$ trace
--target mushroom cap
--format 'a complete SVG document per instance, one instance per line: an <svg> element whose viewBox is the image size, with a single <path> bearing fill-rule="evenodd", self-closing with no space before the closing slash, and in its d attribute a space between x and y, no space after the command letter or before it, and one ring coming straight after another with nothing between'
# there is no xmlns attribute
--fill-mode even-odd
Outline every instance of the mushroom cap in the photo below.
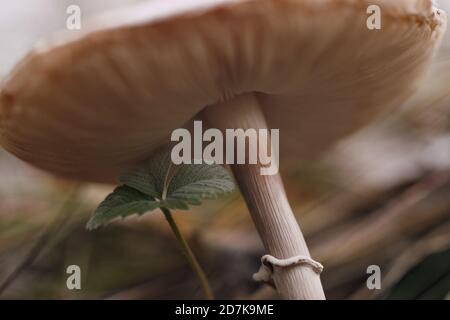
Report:
<svg viewBox="0 0 450 320"><path fill-rule="evenodd" d="M446 23L445 13L433 7L431 0L208 0L177 1L156 0L136 6L102 17L80 34L67 33L37 47L22 60L4 82L0 91L0 144L18 157L38 167L67 178L97 182L112 182L123 172L151 155L158 146L169 141L171 132L177 128L186 126L203 108L245 93L255 92L271 128L280 128L281 165L313 158L333 142L365 124L381 111L394 109L412 92L435 50ZM368 5L379 5L382 16L382 30L367 29Z"/></svg>

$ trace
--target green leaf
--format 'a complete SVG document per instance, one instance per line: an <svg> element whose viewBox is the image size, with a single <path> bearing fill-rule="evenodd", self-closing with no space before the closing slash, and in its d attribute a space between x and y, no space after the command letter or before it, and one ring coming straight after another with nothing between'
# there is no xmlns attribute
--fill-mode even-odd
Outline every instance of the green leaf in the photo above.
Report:
<svg viewBox="0 0 450 320"><path fill-rule="evenodd" d="M420 263L409 271L395 286L391 291L386 298L394 300L402 299L423 299L427 300L432 299L444 299L450 290L450 248L445 251L435 253L427 257Z"/></svg>
<svg viewBox="0 0 450 320"><path fill-rule="evenodd" d="M222 167L218 165L198 164L190 164L173 165L170 156L170 149L166 148L159 151L150 159L137 168L123 175L119 180L123 185L115 189L100 205L87 225L88 229L93 229L106 224L119 217L124 218L133 214L141 214L162 207L170 209L188 210L190 205L200 205L204 199L214 199L231 192L234 190L234 183L229 173Z"/></svg>
<svg viewBox="0 0 450 320"><path fill-rule="evenodd" d="M145 194L128 186L120 186L115 189L99 206L96 210L93 216L87 224L87 228L91 230L108 223L117 218L124 218L133 214L142 214L160 207L160 202L156 201Z"/></svg>
<svg viewBox="0 0 450 320"><path fill-rule="evenodd" d="M157 199L161 199L165 184L166 177L172 165L170 154L170 150L159 150L151 159L135 169L126 173L120 178L120 182L142 192L143 193Z"/></svg>
<svg viewBox="0 0 450 320"><path fill-rule="evenodd" d="M166 201L179 201L184 202L188 205L199 205L203 199L214 199L224 194L231 193L234 189L234 184L228 172L218 165L196 164L192 165L180 165L175 167L176 172L167 187L167 197Z"/></svg>

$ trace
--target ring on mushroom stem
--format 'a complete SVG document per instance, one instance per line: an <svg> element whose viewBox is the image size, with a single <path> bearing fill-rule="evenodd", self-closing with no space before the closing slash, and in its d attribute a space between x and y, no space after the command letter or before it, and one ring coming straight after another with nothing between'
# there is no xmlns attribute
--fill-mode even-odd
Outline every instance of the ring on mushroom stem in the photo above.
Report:
<svg viewBox="0 0 450 320"><path fill-rule="evenodd" d="M444 12L437 14L431 0L186 0L154 0L121 10L97 20L91 29L85 27L80 35L63 37L30 53L7 78L0 92L0 143L10 152L38 167L67 178L97 182L116 182L119 175L152 155L159 146L168 142L172 130L183 127L199 114L214 128L279 128L282 136L280 155L284 171L301 161L315 159L334 142L366 124L383 110L392 111L412 93L430 61L445 29L446 19ZM297 256L310 256L301 232L287 200L280 175L263 176L259 174L260 165L231 165L237 181L268 253L279 259ZM309 268L298 266L280 269L274 266L274 280L282 297L292 299L323 299L324 295L318 275ZM382 30L368 31L366 10L369 5L379 5L384 16ZM235 97L221 103L226 97Z"/></svg>

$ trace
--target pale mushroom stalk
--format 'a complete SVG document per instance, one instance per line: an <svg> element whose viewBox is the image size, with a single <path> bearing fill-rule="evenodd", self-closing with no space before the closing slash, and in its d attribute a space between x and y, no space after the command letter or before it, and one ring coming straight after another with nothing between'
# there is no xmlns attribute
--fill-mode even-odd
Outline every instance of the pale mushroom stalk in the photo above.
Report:
<svg viewBox="0 0 450 320"><path fill-rule="evenodd" d="M236 164L231 167L259 234L268 253L278 258L285 259L296 256L311 256L301 231L287 199L280 174L270 175L260 175L260 165L247 164L243 165ZM251 94L247 94L208 108L203 111L202 116L207 122L210 127L218 128L224 131L228 128L257 129L267 129L267 122L255 96ZM285 299L325 299L319 275L306 265L297 265L285 268L275 268L273 279L280 296Z"/></svg>

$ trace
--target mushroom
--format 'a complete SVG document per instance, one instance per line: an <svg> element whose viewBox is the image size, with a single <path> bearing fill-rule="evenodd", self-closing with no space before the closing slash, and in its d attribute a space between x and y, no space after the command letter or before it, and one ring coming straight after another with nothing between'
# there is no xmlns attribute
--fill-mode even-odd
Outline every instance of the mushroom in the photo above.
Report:
<svg viewBox="0 0 450 320"><path fill-rule="evenodd" d="M4 148L27 162L63 177L94 182L114 182L119 175L151 155L158 146L168 141L173 130L187 125L195 117L203 119L213 128L280 128L282 168L315 158L333 142L365 124L381 111L393 110L412 93L433 54L445 27L445 13L433 7L431 0L206 0L176 1L156 0L118 11L103 17L80 34L60 36L48 43L42 43L17 66L3 84L0 94L0 141ZM260 175L260 165L243 164L231 167L268 254L285 262L294 257L311 257L285 193L280 175ZM283 299L323 299L324 295L317 269L300 264L271 265L273 281ZM368 5L379 5L382 15L382 30L367 29Z"/></svg>

